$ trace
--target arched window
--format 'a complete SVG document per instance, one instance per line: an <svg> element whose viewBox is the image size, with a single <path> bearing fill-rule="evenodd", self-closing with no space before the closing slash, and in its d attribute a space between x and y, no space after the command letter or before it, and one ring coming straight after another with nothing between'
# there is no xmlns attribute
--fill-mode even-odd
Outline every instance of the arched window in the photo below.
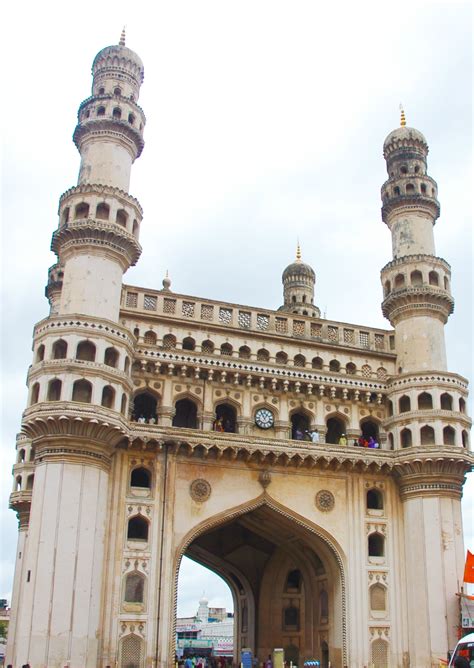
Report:
<svg viewBox="0 0 474 668"><path fill-rule="evenodd" d="M70 214L70 207L66 207L63 211L62 218L62 223L64 224L68 223Z"/></svg>
<svg viewBox="0 0 474 668"><path fill-rule="evenodd" d="M135 396L133 414L134 419L139 422L148 422L156 423L157 413L157 399L150 393L145 391L140 393Z"/></svg>
<svg viewBox="0 0 474 668"><path fill-rule="evenodd" d="M122 394L121 403L121 412L124 416L126 414L127 402L127 398L125 393Z"/></svg>
<svg viewBox="0 0 474 668"><path fill-rule="evenodd" d="M187 337L183 339L182 344L182 349L185 350L194 351L195 349L196 343L194 338L190 337Z"/></svg>
<svg viewBox="0 0 474 668"><path fill-rule="evenodd" d="M408 167L406 165L402 165L400 169L400 173L403 175L406 175L408 172Z"/></svg>
<svg viewBox="0 0 474 668"><path fill-rule="evenodd" d="M128 603L144 603L144 593L145 577L137 571L134 572L130 573L126 576L125 584L124 601Z"/></svg>
<svg viewBox="0 0 474 668"><path fill-rule="evenodd" d="M131 112L128 116L128 121L130 125L134 125L135 121L135 117Z"/></svg>
<svg viewBox="0 0 474 668"><path fill-rule="evenodd" d="M40 387L39 383L35 383L32 387L30 404L32 405L38 403Z"/></svg>
<svg viewBox="0 0 474 668"><path fill-rule="evenodd" d="M151 489L151 474L149 470L143 467L138 467L132 470L130 478L130 487L136 487L146 489Z"/></svg>
<svg viewBox="0 0 474 668"><path fill-rule="evenodd" d="M134 220L133 223L133 227L132 232L134 236L138 238L139 232L139 224L137 220Z"/></svg>
<svg viewBox="0 0 474 668"><path fill-rule="evenodd" d="M114 95L117 96L121 96L121 88L119 87L115 87L114 90Z"/></svg>
<svg viewBox="0 0 474 668"><path fill-rule="evenodd" d="M244 345L239 348L238 355L240 359L250 359L251 353L251 351L249 347Z"/></svg>
<svg viewBox="0 0 474 668"><path fill-rule="evenodd" d="M87 218L89 215L89 204L83 202L76 205L75 210L75 219L80 219Z"/></svg>
<svg viewBox="0 0 474 668"><path fill-rule="evenodd" d="M110 386L105 386L102 392L102 396L101 405L108 408L113 409L115 401L115 390Z"/></svg>
<svg viewBox="0 0 474 668"><path fill-rule="evenodd" d="M319 596L319 608L320 624L327 624L329 616L329 606L328 593L325 589L321 589Z"/></svg>
<svg viewBox="0 0 474 668"><path fill-rule="evenodd" d="M426 392L424 392L418 395L418 409L421 410L429 410L433 408L433 404L432 395Z"/></svg>
<svg viewBox="0 0 474 668"><path fill-rule="evenodd" d="M156 345L157 340L157 336L155 332L151 330L149 330L145 332L144 337L144 342L145 344Z"/></svg>
<svg viewBox="0 0 474 668"><path fill-rule="evenodd" d="M214 347L215 349L214 343L210 340L206 340L202 342L201 347L201 351L205 354L212 354L214 351Z"/></svg>
<svg viewBox="0 0 474 668"><path fill-rule="evenodd" d="M67 342L61 339L54 342L52 348L52 353L53 359L65 359L67 355Z"/></svg>
<svg viewBox="0 0 474 668"><path fill-rule="evenodd" d="M104 364L111 367L117 368L118 365L119 355L118 351L114 347L110 347L105 350L104 359Z"/></svg>
<svg viewBox="0 0 474 668"><path fill-rule="evenodd" d="M121 109L119 107L115 107L113 110L113 118L117 120L120 120L122 115Z"/></svg>
<svg viewBox="0 0 474 668"><path fill-rule="evenodd" d="M416 271L411 272L410 276L411 284L415 286L421 286L423 283L423 279L422 274L420 271L416 270Z"/></svg>
<svg viewBox="0 0 474 668"><path fill-rule="evenodd" d="M384 545L385 541L384 537L381 533L375 532L368 535L368 557L384 557Z"/></svg>
<svg viewBox="0 0 474 668"><path fill-rule="evenodd" d="M130 634L121 640L120 649L120 668L141 668L144 656L144 642L137 634Z"/></svg>
<svg viewBox="0 0 474 668"><path fill-rule="evenodd" d="M366 500L366 505L367 509L379 510L383 510L383 495L381 491L376 489L371 489L367 491Z"/></svg>
<svg viewBox="0 0 474 668"><path fill-rule="evenodd" d="M435 433L433 428L427 425L426 425L421 428L420 433L420 441L421 445L435 445Z"/></svg>
<svg viewBox="0 0 474 668"><path fill-rule="evenodd" d="M276 363L284 365L288 363L288 356L284 351L280 351L276 354L275 359Z"/></svg>
<svg viewBox="0 0 474 668"><path fill-rule="evenodd" d="M267 350L263 348L257 351L257 361L259 361L268 362L270 358L270 354L268 350Z"/></svg>
<svg viewBox="0 0 474 668"><path fill-rule="evenodd" d="M455 445L455 432L454 428L450 426L446 426L443 430L443 444L446 445Z"/></svg>
<svg viewBox="0 0 474 668"><path fill-rule="evenodd" d="M103 106L99 106L97 110L97 116L100 117L104 116L106 111L105 107Z"/></svg>
<svg viewBox="0 0 474 668"><path fill-rule="evenodd" d="M104 95L105 93L105 89L104 87L100 87L98 91L98 95Z"/></svg>
<svg viewBox="0 0 474 668"><path fill-rule="evenodd" d="M376 583L370 587L369 592L370 607L371 611L376 611L381 612L386 610L386 589L382 584Z"/></svg>
<svg viewBox="0 0 474 668"><path fill-rule="evenodd" d="M28 475L27 480L26 489L27 491L31 491L33 489L34 483L34 474L30 474L32 475Z"/></svg>
<svg viewBox="0 0 474 668"><path fill-rule="evenodd" d="M95 361L96 349L95 345L90 341L81 341L78 345L76 351L76 359L84 361L91 361L91 362Z"/></svg>
<svg viewBox="0 0 474 668"><path fill-rule="evenodd" d="M399 413L408 412L411 410L411 401L409 397L410 396L404 395L399 399Z"/></svg>
<svg viewBox="0 0 474 668"><path fill-rule="evenodd" d="M290 606L284 609L284 617L283 622L285 631L299 631L299 610L294 606Z"/></svg>
<svg viewBox="0 0 474 668"><path fill-rule="evenodd" d="M395 188L394 186L394 196L400 196L400 189L397 185Z"/></svg>
<svg viewBox="0 0 474 668"><path fill-rule="evenodd" d="M292 297L292 303L296 303L296 297L294 294Z"/></svg>
<svg viewBox="0 0 474 668"><path fill-rule="evenodd" d="M389 280L387 280L384 285L384 295L385 297L388 296L391 290L391 284Z"/></svg>
<svg viewBox="0 0 474 668"><path fill-rule="evenodd" d="M402 448L411 447L412 445L412 434L410 429L406 428L405 428L401 431L400 435L401 441L401 446Z"/></svg>
<svg viewBox="0 0 474 668"><path fill-rule="evenodd" d="M360 426L362 435L368 442L370 438L375 440L379 444L379 431L378 424L372 420L368 419L361 422Z"/></svg>
<svg viewBox="0 0 474 668"><path fill-rule="evenodd" d="M72 401L75 401L85 403L90 403L92 396L92 384L85 380L79 380L74 383L73 388L72 397Z"/></svg>
<svg viewBox="0 0 474 668"><path fill-rule="evenodd" d="M406 185L406 193L408 194L412 194L415 192L415 188L414 184L410 183Z"/></svg>
<svg viewBox="0 0 474 668"><path fill-rule="evenodd" d="M381 638L378 638L371 643L371 660L370 665L374 668L384 668L389 665L388 660L388 643Z"/></svg>
<svg viewBox="0 0 474 668"><path fill-rule="evenodd" d="M391 400L387 400L387 408L388 416L393 416L393 403Z"/></svg>
<svg viewBox="0 0 474 668"><path fill-rule="evenodd" d="M287 578L286 582L285 591L291 593L300 591L301 583L302 579L301 576L301 572L297 569L296 569L289 572Z"/></svg>
<svg viewBox="0 0 474 668"><path fill-rule="evenodd" d="M323 367L323 361L321 357L317 356L312 359L312 368L315 369L321 370Z"/></svg>
<svg viewBox="0 0 474 668"><path fill-rule="evenodd" d="M214 426L214 430L223 432L236 433L237 429L236 410L232 405L224 403L216 406Z"/></svg>
<svg viewBox="0 0 474 668"><path fill-rule="evenodd" d="M191 399L181 399L176 402L175 407L175 415L171 424L175 427L190 428L194 429L198 428L197 419L197 406Z"/></svg>
<svg viewBox="0 0 474 668"><path fill-rule="evenodd" d="M294 412L291 417L291 438L294 440L298 440L300 441L305 439L305 433L309 430L310 424L308 416L302 412Z"/></svg>
<svg viewBox="0 0 474 668"><path fill-rule="evenodd" d="M304 367L306 363L306 359L303 355L299 354L294 357L294 366L297 367Z"/></svg>
<svg viewBox="0 0 474 668"><path fill-rule="evenodd" d="M372 370L370 365L366 364L364 364L361 369L362 375L365 378L370 378L372 373Z"/></svg>
<svg viewBox="0 0 474 668"><path fill-rule="evenodd" d="M403 274L399 274L395 277L394 284L395 289L398 289L404 286L405 284L405 278Z"/></svg>
<svg viewBox="0 0 474 668"><path fill-rule="evenodd" d="M451 411L453 408L453 400L451 395L447 393L443 393L440 397L440 404L441 410L447 410Z"/></svg>
<svg viewBox="0 0 474 668"><path fill-rule="evenodd" d="M121 209L120 208L117 212L116 217L116 223L124 227L126 227L128 218L128 215L125 210Z"/></svg>
<svg viewBox="0 0 474 668"><path fill-rule="evenodd" d="M147 541L148 539L149 523L142 515L138 515L131 518L128 522L127 535L127 539L132 540L136 540Z"/></svg>
<svg viewBox="0 0 474 668"><path fill-rule="evenodd" d="M49 382L48 387L48 401L60 401L61 395L62 382L58 379L54 379Z"/></svg>
<svg viewBox="0 0 474 668"><path fill-rule="evenodd" d="M443 280L445 290L449 290L449 281L447 277L445 276Z"/></svg>
<svg viewBox="0 0 474 668"><path fill-rule="evenodd" d="M469 448L469 436L467 431L466 430L462 430L462 446L467 449Z"/></svg>
<svg viewBox="0 0 474 668"><path fill-rule="evenodd" d="M346 374L349 375L355 375L356 371L356 366L354 363L350 362L346 364Z"/></svg>
<svg viewBox="0 0 474 668"><path fill-rule="evenodd" d="M26 450L23 449L19 450L17 458L17 463L24 463L25 461L25 451Z"/></svg>
<svg viewBox="0 0 474 668"><path fill-rule="evenodd" d="M459 410L461 413L465 413L466 411L466 403L463 397L459 398Z"/></svg>
<svg viewBox="0 0 474 668"><path fill-rule="evenodd" d="M176 347L176 338L173 334L168 334L163 337L163 341L162 345L163 349L172 349Z"/></svg>
<svg viewBox="0 0 474 668"><path fill-rule="evenodd" d="M126 355L124 362L124 371L127 375L128 374L130 367L130 358L127 356Z"/></svg>
<svg viewBox="0 0 474 668"><path fill-rule="evenodd" d="M14 491L18 492L21 491L22 483L22 478L21 476L17 476L15 479L15 486Z"/></svg>
<svg viewBox="0 0 474 668"><path fill-rule="evenodd" d="M338 444L341 437L345 432L345 425L342 419L335 417L330 417L327 421L326 443L334 444Z"/></svg>
<svg viewBox="0 0 474 668"><path fill-rule="evenodd" d="M329 370L332 372L339 372L340 370L340 362L334 359L330 361L329 366Z"/></svg>
<svg viewBox="0 0 474 668"><path fill-rule="evenodd" d="M429 284L435 286L439 286L439 276L437 272L433 271L429 272Z"/></svg>
<svg viewBox="0 0 474 668"><path fill-rule="evenodd" d="M36 361L37 363L43 361L44 359L45 351L45 347L42 343L37 349L36 354Z"/></svg>
<svg viewBox="0 0 474 668"><path fill-rule="evenodd" d="M109 205L105 203L99 203L96 208L96 218L100 220L107 220L109 219L110 209Z"/></svg>
<svg viewBox="0 0 474 668"><path fill-rule="evenodd" d="M394 449L394 437L392 433L390 431L388 434L389 449L392 450Z"/></svg>
<svg viewBox="0 0 474 668"><path fill-rule="evenodd" d="M233 351L233 348L231 344L229 343L223 343L220 348L220 351L222 355L231 356Z"/></svg>

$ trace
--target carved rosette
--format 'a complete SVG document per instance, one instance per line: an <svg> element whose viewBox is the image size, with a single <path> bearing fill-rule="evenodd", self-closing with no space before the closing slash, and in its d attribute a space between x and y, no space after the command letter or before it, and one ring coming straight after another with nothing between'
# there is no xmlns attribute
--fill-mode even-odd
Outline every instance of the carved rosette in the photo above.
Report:
<svg viewBox="0 0 474 668"><path fill-rule="evenodd" d="M333 494L328 490L319 490L315 497L315 503L318 509L323 512L328 512L334 509L335 503L335 498Z"/></svg>
<svg viewBox="0 0 474 668"><path fill-rule="evenodd" d="M196 479L190 483L189 491L190 495L193 500L199 503L204 502L208 500L211 494L211 486L207 480L203 479Z"/></svg>

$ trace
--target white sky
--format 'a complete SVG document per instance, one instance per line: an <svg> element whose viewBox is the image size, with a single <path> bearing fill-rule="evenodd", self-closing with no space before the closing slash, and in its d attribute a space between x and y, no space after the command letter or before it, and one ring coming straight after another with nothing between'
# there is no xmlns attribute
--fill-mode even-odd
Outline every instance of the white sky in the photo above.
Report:
<svg viewBox="0 0 474 668"><path fill-rule="evenodd" d="M147 115L145 151L134 167L130 192L139 199L145 211L141 240L144 252L138 266L125 275L126 282L157 288L167 268L175 291L271 308L282 303L281 271L293 258L297 235L302 242L303 258L317 271L316 302L328 318L388 328L381 314L380 268L391 259L390 233L380 218L380 187L386 178L382 149L384 137L398 125L398 103L405 105L408 123L423 131L430 145L429 174L438 181L442 214L435 229L437 252L452 264L456 309L446 328L449 368L472 379L472 215L471 192L472 115L471 2L338 2L242 0L170 0L136 5L120 0L78 4L28 1L3 8L3 190L2 194L3 272L3 396L0 518L2 525L0 596L10 596L16 538L16 519L7 508L14 454L14 439L26 401L25 376L31 360L31 326L49 312L43 293L48 267L56 260L49 250L59 195L77 182L79 156L71 140L79 103L90 94L92 59L102 47L118 41L123 23L127 25L127 43L145 62L145 80L139 102ZM204 589L211 605L231 605L229 595L188 565L181 580L187 583L181 598L180 614L193 614ZM474 483L472 473L463 500L466 546L474 551Z"/></svg>

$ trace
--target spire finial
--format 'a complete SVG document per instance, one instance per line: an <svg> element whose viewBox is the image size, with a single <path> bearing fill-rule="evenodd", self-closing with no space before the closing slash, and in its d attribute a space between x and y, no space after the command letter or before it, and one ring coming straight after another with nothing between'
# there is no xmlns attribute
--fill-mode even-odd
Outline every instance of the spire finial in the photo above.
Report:
<svg viewBox="0 0 474 668"><path fill-rule="evenodd" d="M169 274L167 269L165 277L162 282L163 288L165 290L170 290L171 282L170 278L169 280Z"/></svg>
<svg viewBox="0 0 474 668"><path fill-rule="evenodd" d="M301 262L301 249L299 241L299 239L298 238L297 245L296 256L296 260L297 262Z"/></svg>
<svg viewBox="0 0 474 668"><path fill-rule="evenodd" d="M400 125L401 127L405 127L406 125L406 119L404 109L402 104L400 102Z"/></svg>
<svg viewBox="0 0 474 668"><path fill-rule="evenodd" d="M119 43L120 46L125 46L126 40L126 36L125 25L122 30L122 31Z"/></svg>

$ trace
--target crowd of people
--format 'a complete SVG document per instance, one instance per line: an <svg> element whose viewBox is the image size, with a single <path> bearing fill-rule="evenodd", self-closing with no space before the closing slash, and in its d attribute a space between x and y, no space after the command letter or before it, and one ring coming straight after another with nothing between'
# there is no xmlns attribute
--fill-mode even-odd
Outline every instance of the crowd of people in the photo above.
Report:
<svg viewBox="0 0 474 668"><path fill-rule="evenodd" d="M312 430L304 429L298 426L294 429L293 439L301 441L309 441L315 443L320 443L320 436L318 431L314 429ZM358 447L362 447L375 449L380 448L380 445L374 436L368 436L361 434L358 438L354 438L351 445ZM338 440L338 444L344 446L348 445L348 440L346 434L342 433Z"/></svg>

